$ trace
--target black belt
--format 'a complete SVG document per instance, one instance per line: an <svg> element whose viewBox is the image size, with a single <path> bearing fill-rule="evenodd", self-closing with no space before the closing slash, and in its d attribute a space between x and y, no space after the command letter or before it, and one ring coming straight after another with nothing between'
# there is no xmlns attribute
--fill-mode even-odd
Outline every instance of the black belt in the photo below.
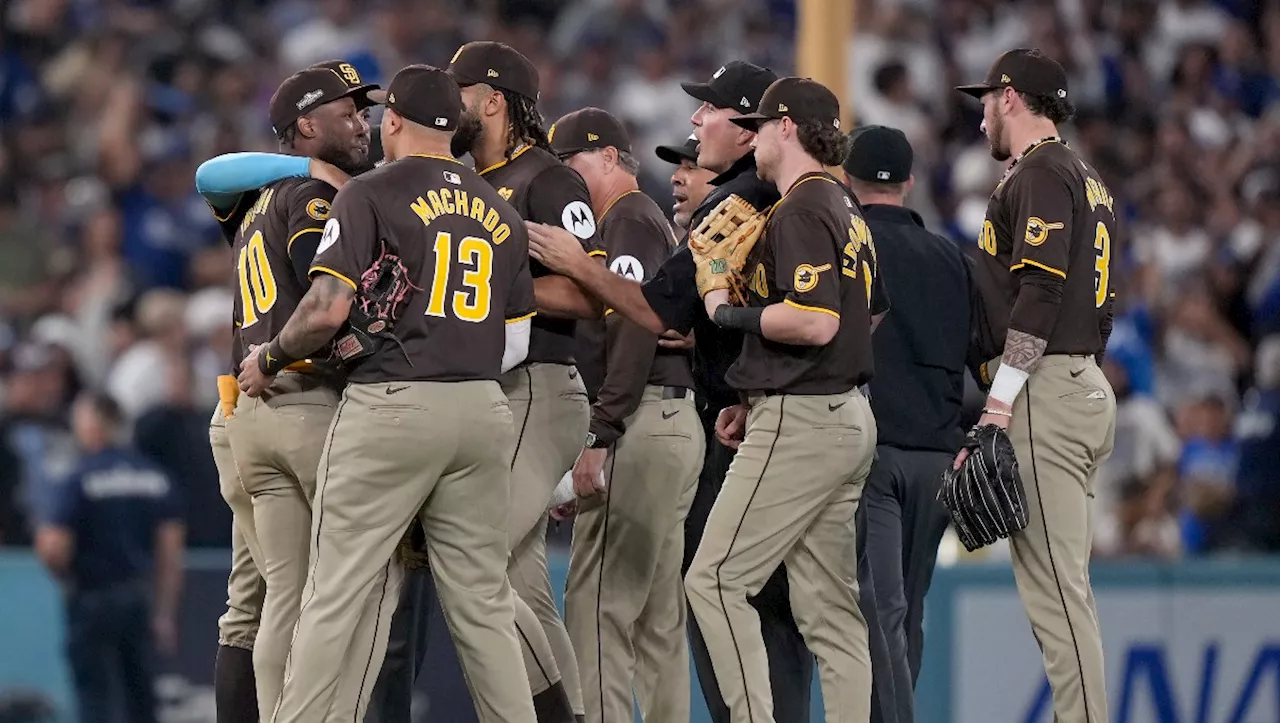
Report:
<svg viewBox="0 0 1280 723"><path fill-rule="evenodd" d="M689 394L690 390L686 387L674 386L663 386L662 397L663 400L678 399L685 399Z"/></svg>

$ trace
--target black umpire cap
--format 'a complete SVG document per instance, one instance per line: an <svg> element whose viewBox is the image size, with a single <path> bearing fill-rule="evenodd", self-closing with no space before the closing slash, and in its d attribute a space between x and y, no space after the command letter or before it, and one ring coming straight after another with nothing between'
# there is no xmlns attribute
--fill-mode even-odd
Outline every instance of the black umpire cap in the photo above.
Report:
<svg viewBox="0 0 1280 723"><path fill-rule="evenodd" d="M612 146L620 151L631 152L631 143L629 135L621 122L608 112L596 107L588 107L567 114L554 123L547 135L553 152L562 159L579 152L604 148Z"/></svg>
<svg viewBox="0 0 1280 723"><path fill-rule="evenodd" d="M388 107L408 120L431 129L443 131L456 130L463 107L459 87L447 72L432 66L416 64L407 66L396 73L386 91L378 90L370 91L367 96L372 102Z"/></svg>
<svg viewBox="0 0 1280 723"><path fill-rule="evenodd" d="M353 92L352 96L358 109L365 108L375 104L366 97L367 91L381 89L378 84L366 84L358 70L349 62L337 59L312 64L309 68L321 68L330 70L338 74Z"/></svg>
<svg viewBox="0 0 1280 723"><path fill-rule="evenodd" d="M530 60L509 45L493 41L474 41L461 46L450 61L447 71L461 87L483 83L493 87L513 92L535 101L539 95L539 73Z"/></svg>
<svg viewBox="0 0 1280 723"><path fill-rule="evenodd" d="M849 150L842 167L853 178L874 183L904 183L910 178L913 161L913 150L904 133L899 129L877 125L872 125L856 129L851 133Z"/></svg>
<svg viewBox="0 0 1280 723"><path fill-rule="evenodd" d="M325 68L312 67L295 73L281 84L271 98L268 112L273 131L278 137L300 117L318 106L346 97L356 96L362 89L358 87L353 88L335 71Z"/></svg>
<svg viewBox="0 0 1280 723"><path fill-rule="evenodd" d="M772 70L742 61L731 61L718 69L707 83L684 82L680 84L687 94L700 101L706 102L718 108L732 108L741 113L747 113L756 110L765 91L778 77Z"/></svg>
<svg viewBox="0 0 1280 723"><path fill-rule="evenodd" d="M807 78L785 77L773 82L762 96L758 111L729 119L735 124L750 131L755 131L766 121L789 117L795 122L811 121L837 129L840 127L838 99L830 90L820 83Z"/></svg>
<svg viewBox="0 0 1280 723"><path fill-rule="evenodd" d="M1010 87L1017 91L1036 96L1066 98L1068 93L1066 72L1060 64L1037 49L1020 48L1007 51L994 62L982 83L959 86L955 89L976 98L980 98L990 91Z"/></svg>
<svg viewBox="0 0 1280 723"><path fill-rule="evenodd" d="M678 165L684 161L697 162L699 142L695 134L691 134L684 143L679 145L660 145L655 148L655 153L659 159L665 162Z"/></svg>

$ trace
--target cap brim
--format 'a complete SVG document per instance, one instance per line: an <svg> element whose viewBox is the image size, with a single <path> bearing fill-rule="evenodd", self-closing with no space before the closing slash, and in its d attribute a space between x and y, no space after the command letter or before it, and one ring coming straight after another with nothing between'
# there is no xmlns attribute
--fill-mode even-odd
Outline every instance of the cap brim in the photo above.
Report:
<svg viewBox="0 0 1280 723"><path fill-rule="evenodd" d="M471 79L460 74L454 68L446 68L445 73L451 77L460 88L476 84L479 82Z"/></svg>
<svg viewBox="0 0 1280 723"><path fill-rule="evenodd" d="M355 103L358 110L372 106L377 104L368 97L370 93L380 90L380 86L376 84L366 84L350 89L346 95L352 98Z"/></svg>
<svg viewBox="0 0 1280 723"><path fill-rule="evenodd" d="M987 84L970 84L955 87L955 90L975 98L979 99L984 95L989 92L996 89L995 87Z"/></svg>
<svg viewBox="0 0 1280 723"><path fill-rule="evenodd" d="M770 117L759 113L753 113L731 118L729 120L736 125L750 131L757 131L760 125L769 120L774 120Z"/></svg>
<svg viewBox="0 0 1280 723"><path fill-rule="evenodd" d="M706 83L682 82L681 86L687 94L697 100L708 103L719 108L728 108L733 106L720 96Z"/></svg>
<svg viewBox="0 0 1280 723"><path fill-rule="evenodd" d="M372 105L386 105L388 95L388 91L380 89L376 88L365 93L365 99Z"/></svg>
<svg viewBox="0 0 1280 723"><path fill-rule="evenodd" d="M696 150L691 150L683 145L662 145L655 148L655 155L661 160L667 163L678 165L686 160L696 162L697 158L697 154Z"/></svg>

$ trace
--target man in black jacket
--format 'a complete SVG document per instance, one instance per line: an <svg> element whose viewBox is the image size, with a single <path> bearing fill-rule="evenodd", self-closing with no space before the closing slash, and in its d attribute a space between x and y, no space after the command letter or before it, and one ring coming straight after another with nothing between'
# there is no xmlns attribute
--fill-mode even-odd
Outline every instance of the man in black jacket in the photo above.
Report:
<svg viewBox="0 0 1280 723"><path fill-rule="evenodd" d="M586 257L579 247L568 246L569 239L552 227L530 224L530 253L550 269L575 280L610 308L657 334L672 328L682 334L695 333L695 375L700 412L707 437L707 451L696 496L687 519L684 571L696 552L706 521L734 454L716 440L713 429L719 411L740 401L723 377L742 349L742 333L718 327L708 319L695 282L695 265L690 250L683 245L644 286L618 276ZM689 228L695 228L712 209L731 194L739 196L758 209L765 210L780 198L774 186L759 179L751 146L755 134L730 123L730 118L754 112L766 88L778 77L770 70L735 60L718 69L707 83L682 83L686 92L703 103L691 118L699 145L697 165L720 174L711 182L715 187L693 214ZM761 629L768 653L775 718L780 721L808 721L814 661L792 619L785 568L780 567L751 602L760 615ZM704 642L691 615L690 620L691 652L712 721L726 723L731 719L720 693Z"/></svg>
<svg viewBox="0 0 1280 723"><path fill-rule="evenodd" d="M873 709L872 721L914 721L912 692L920 669L923 602L932 577L938 546L949 520L945 509L936 499L943 471L952 461L963 440L961 416L970 325L970 284L967 260L955 243L927 231L919 215L903 205L913 183L911 146L900 130L874 125L853 131L851 148L843 165L847 183L857 196L873 238L884 285L894 304L872 338L876 377L869 383L871 404L878 427L877 456L866 485L860 511L865 515L864 562L859 577L869 568L875 586L862 585L862 609L874 608L888 642L888 671L875 664L876 678L888 675L893 679L893 702L880 697Z"/></svg>

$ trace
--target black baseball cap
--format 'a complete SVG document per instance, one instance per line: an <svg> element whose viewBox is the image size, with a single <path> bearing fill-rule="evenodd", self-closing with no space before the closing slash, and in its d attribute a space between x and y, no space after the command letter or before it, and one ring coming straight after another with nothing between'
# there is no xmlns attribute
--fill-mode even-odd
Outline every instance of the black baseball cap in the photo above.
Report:
<svg viewBox="0 0 1280 723"><path fill-rule="evenodd" d="M280 85L270 100L268 112L273 131L278 137L300 117L316 107L345 97L354 96L359 88L353 88L335 71L325 68L307 68L292 75Z"/></svg>
<svg viewBox="0 0 1280 723"><path fill-rule="evenodd" d="M656 147L655 152L658 158L665 162L677 165L681 164L685 160L696 163L698 155L698 148L699 142L695 134L691 134L684 143L677 145L661 145Z"/></svg>
<svg viewBox="0 0 1280 723"><path fill-rule="evenodd" d="M771 84L762 96L758 111L730 119L734 124L755 132L763 122L788 117L797 122L812 121L838 129L840 125L839 116L840 112L838 99L830 90L821 84L808 78L784 77Z"/></svg>
<svg viewBox="0 0 1280 723"><path fill-rule="evenodd" d="M405 118L425 127L442 131L456 130L463 107L459 87L447 72L432 66L416 64L407 66L396 73L389 85L388 90L373 90L368 93L369 100L392 109Z"/></svg>
<svg viewBox="0 0 1280 723"><path fill-rule="evenodd" d="M563 158L579 152L612 146L621 151L631 152L631 143L629 135L621 122L608 112L596 107L588 107L570 113L559 119L549 130L548 135L552 150L557 156Z"/></svg>
<svg viewBox="0 0 1280 723"><path fill-rule="evenodd" d="M353 92L352 96L358 108L365 108L374 104L366 98L367 91L381 89L378 84L366 84L358 70L349 62L339 59L334 59L313 64L310 68L321 68L330 70L338 74Z"/></svg>
<svg viewBox="0 0 1280 723"><path fill-rule="evenodd" d="M956 90L979 99L988 92L1006 87L1013 87L1016 91L1038 96L1066 98L1068 91L1066 72L1058 62L1043 54L1039 49L1020 48L1005 52L994 62L982 83L958 86Z"/></svg>
<svg viewBox="0 0 1280 723"><path fill-rule="evenodd" d="M852 177L864 181L882 183L904 183L910 178L913 161L913 150L904 133L899 129L877 125L872 125L856 129L851 133L849 151L841 167Z"/></svg>
<svg viewBox="0 0 1280 723"><path fill-rule="evenodd" d="M772 70L742 61L731 61L718 69L707 83L682 82L681 85L687 94L696 99L710 104L718 108L731 108L743 113L748 113L756 110L765 91L778 77Z"/></svg>
<svg viewBox="0 0 1280 723"><path fill-rule="evenodd" d="M539 94L539 73L530 60L509 45L493 41L474 41L461 46L450 61L447 71L461 87L482 83L519 94L536 102Z"/></svg>

